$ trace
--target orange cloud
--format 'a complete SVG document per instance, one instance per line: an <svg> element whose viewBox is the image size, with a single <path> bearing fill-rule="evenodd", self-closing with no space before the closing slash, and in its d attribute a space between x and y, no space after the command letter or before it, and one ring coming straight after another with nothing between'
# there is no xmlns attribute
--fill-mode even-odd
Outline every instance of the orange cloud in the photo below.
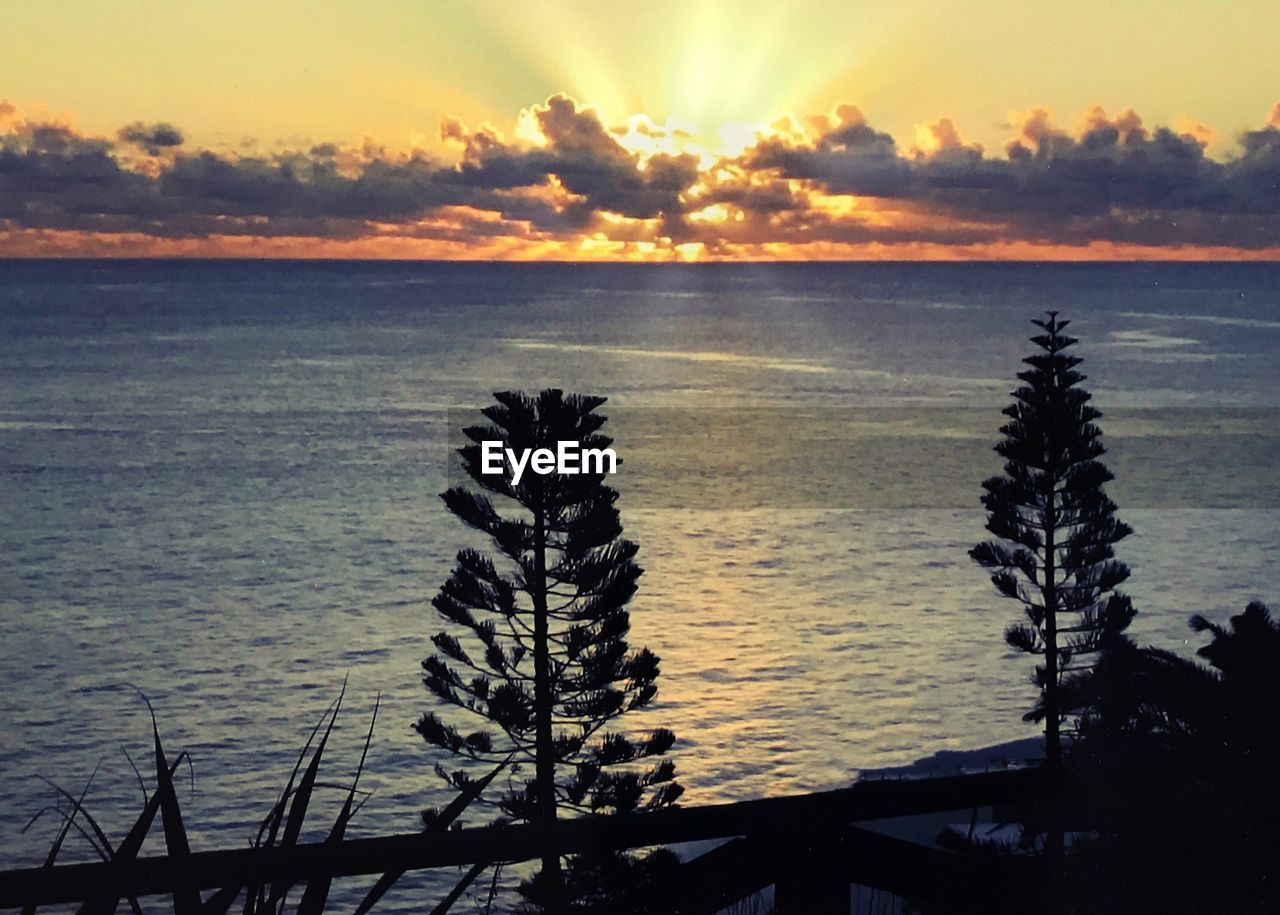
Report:
<svg viewBox="0 0 1280 915"><path fill-rule="evenodd" d="M192 148L175 124L133 122L110 137L88 136L64 122L21 117L13 102L0 101L0 256L193 256L607 259L1032 258L1276 258L1280 231L1280 104L1264 126L1240 134L1237 148L1221 161L1206 154L1212 132L1199 122L1179 121L1175 129L1147 126L1132 109L1113 115L1096 106L1085 111L1074 130L1063 129L1043 107L1010 117L1013 136L1000 155L968 142L950 117L917 126L914 146L904 150L853 104L805 118L789 117L761 130L742 152L714 154L691 146L691 133L636 115L623 124L607 124L596 111L560 94L522 112L509 136L488 123L472 128L452 117L441 122L438 133L457 158L443 161L420 149L398 151L369 136L356 145L324 143L278 152Z"/></svg>

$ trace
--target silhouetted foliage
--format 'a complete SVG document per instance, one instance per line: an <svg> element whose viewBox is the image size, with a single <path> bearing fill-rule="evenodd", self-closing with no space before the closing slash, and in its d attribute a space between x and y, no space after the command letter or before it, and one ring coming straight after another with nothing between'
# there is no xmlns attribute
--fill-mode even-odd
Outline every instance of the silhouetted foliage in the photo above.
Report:
<svg viewBox="0 0 1280 915"><path fill-rule="evenodd" d="M674 734L662 728L635 738L609 728L621 714L648 706L656 696L659 659L647 649L632 651L626 642L630 624L627 608L642 571L635 561L636 544L623 538L615 491L605 484L603 472L541 475L527 468L517 486L507 461L502 475L482 474L480 442L496 441L518 453L572 440L584 449L606 449L612 440L599 432L606 418L595 412L605 398L565 394L553 388L533 397L517 392L498 393L483 414L490 423L464 430L471 443L459 450L467 473L487 494L455 486L442 495L448 509L469 526L489 536L498 554L493 558L471 548L459 551L455 568L432 603L451 628L433 637L436 652L423 662L424 683L434 696L481 720L480 728L472 732L430 711L415 726L426 741L466 760L495 762L511 756L535 769L532 776L509 786L496 803L507 817L536 824L553 822L560 809L584 813L622 813L671 805L681 794L672 761L662 758L673 745ZM530 898L554 908L562 881L559 856L548 848ZM453 786L466 785L469 775L436 767ZM513 512L502 514L491 497Z"/></svg>
<svg viewBox="0 0 1280 915"><path fill-rule="evenodd" d="M97 772L96 768L78 797L51 782L61 801L36 813L23 832L47 812L62 817L62 825L42 867L52 869L73 827L84 838L107 869L95 877L79 876L74 893L82 903L78 911L87 915L115 912L123 901L135 915L144 911L138 897L119 884L122 871L137 862L158 815L161 821L167 859L184 864L172 884L169 910L178 915L225 915L239 899L244 915L320 915L327 906L334 876L322 866L307 875L299 899L290 901L300 879L295 869L273 869L268 856L279 849L298 849L302 844L303 828L317 790L336 790L345 797L323 844L342 847L350 823L370 794L359 787L372 739L378 708L376 703L350 786L318 780L323 757L337 723L345 693L344 689L310 733L282 791L249 843L253 858L262 853L259 862L239 863L194 856L174 779L177 769L191 761L185 750L169 761L151 703L142 697L151 713L155 790L148 794L141 772L137 773L144 796L142 811L120 843L115 845L85 805L85 798ZM455 797L428 831L442 835L498 773L496 768ZM359 915L368 912L403 875L401 870L385 872L356 908ZM434 911L446 913L478 875L475 869L462 878ZM201 900L200 881L217 881L220 887ZM22 915L35 915L39 902L25 904Z"/></svg>
<svg viewBox="0 0 1280 915"><path fill-rule="evenodd" d="M1000 595L1022 603L1027 622L1010 626L1004 635L1010 647L1043 657L1033 676L1041 696L1026 718L1046 721L1046 762L1056 768L1061 756L1060 725L1069 717L1085 710L1093 662L1101 650L1118 642L1135 614L1128 597L1113 590L1129 576L1128 566L1114 559L1113 545L1132 531L1114 516L1115 507L1102 488L1113 476L1098 459L1104 452L1095 420L1102 414L1088 403L1092 396L1079 385L1086 377L1075 369L1083 360L1066 352L1077 340L1062 333L1068 324L1051 311L1046 321L1033 320L1042 332L1031 338L1038 351L1023 360L1029 368L1017 374L1022 383L1013 393L1014 402L1002 411L1010 419L1000 430L1005 437L994 449L1005 459L1004 474L984 481L983 503L988 512L987 530L998 539L975 545L969 556L988 570Z"/></svg>
<svg viewBox="0 0 1280 915"><path fill-rule="evenodd" d="M577 915L637 915L668 910L651 903L645 894L637 892L641 888L674 884L681 879L679 858L665 849L657 849L645 855L639 856L607 850L572 856L564 868L562 889L548 884L541 872L521 887L521 891L535 909L555 909L557 892L567 901L560 907Z"/></svg>
<svg viewBox="0 0 1280 915"><path fill-rule="evenodd" d="M1208 665L1163 650L1128 646L1109 653L1097 669L1096 706L1082 723L1081 737L1070 758L1073 779L1091 788L1075 813L1089 828L1067 862L1089 894L1081 898L1078 911L1280 912L1280 881L1275 880L1280 842L1275 826L1280 813L1280 713L1280 628L1263 604L1254 602L1223 627L1199 615L1191 618L1191 629L1213 636L1197 653ZM1170 863L1186 861L1187 865L1171 876Z"/></svg>

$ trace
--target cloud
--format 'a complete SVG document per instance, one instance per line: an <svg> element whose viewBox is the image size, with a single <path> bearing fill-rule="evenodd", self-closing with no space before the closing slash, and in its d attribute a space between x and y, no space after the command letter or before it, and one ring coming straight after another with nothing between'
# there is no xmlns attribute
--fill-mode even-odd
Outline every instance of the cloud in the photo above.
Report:
<svg viewBox="0 0 1280 915"><path fill-rule="evenodd" d="M1047 109L1035 109L1019 118L1003 157L984 156L978 147L964 146L948 121L938 123L934 153L909 157L896 150L886 135L875 132L859 120L841 122L802 140L767 138L742 154L742 167L804 182L826 194L864 196L924 208L941 217L969 224L973 242L989 241L994 228L1012 239L1047 244L1083 245L1103 241L1159 246L1222 245L1252 250L1280 246L1280 128L1272 125L1241 135L1238 153L1223 163L1208 158L1200 137L1163 128L1148 130L1132 110L1111 118L1097 107L1086 112L1082 126L1074 134L1058 127ZM957 243L953 227L941 232ZM881 234L884 240L894 240L891 227Z"/></svg>
<svg viewBox="0 0 1280 915"><path fill-rule="evenodd" d="M982 155L982 147L977 144L965 144L958 129L951 119L944 117L931 124L918 124L915 128L917 142L916 151L919 155L953 154L961 152L977 157Z"/></svg>
<svg viewBox="0 0 1280 915"><path fill-rule="evenodd" d="M838 106L834 117L820 116L810 119L810 124L817 129L817 135L809 142L795 144L782 137L773 137L762 140L743 154L739 161L747 171L773 171L785 177L815 182L834 193L874 196L897 196L903 185L909 181L910 167L908 161L899 154L892 136L873 130L855 105Z"/></svg>
<svg viewBox="0 0 1280 915"><path fill-rule="evenodd" d="M680 132L635 117L625 125L607 125L596 111L560 94L524 111L511 138L493 126L445 119L438 128L446 159L419 150L395 151L373 137L352 145L324 142L266 153L243 143L238 150L193 148L174 124L133 122L109 138L85 134L64 123L24 120L12 102L0 101L0 250L66 251L77 232L96 238L94 250L110 247L112 238L166 242L185 252L213 239L293 239L387 247L430 239L450 254L489 250L499 256L582 250L670 253L689 245L718 256L846 256L872 251L927 252L1097 250L1263 252L1280 250L1280 104L1261 127L1240 133L1234 149L1221 160L1208 156L1209 127L1187 120L1176 129L1147 126L1135 112L1089 108L1069 131L1043 107L1010 117L1010 140L995 154L967 141L948 117L916 126L914 146L904 150L854 105L840 105L828 114L780 120L740 154L714 160L679 151ZM664 139L660 147L632 142L635 137Z"/></svg>
<svg viewBox="0 0 1280 915"><path fill-rule="evenodd" d="M449 138L465 145L458 178L470 187L502 189L544 187L553 182L565 191L572 204L633 219L651 219L682 212L681 195L698 179L698 159L691 155L655 155L642 162L638 154L627 151L605 127L594 110L581 108L572 100L559 94L533 110L533 119L544 145L528 146L507 143L492 128L482 127L473 133L456 123L449 126Z"/></svg>
<svg viewBox="0 0 1280 915"><path fill-rule="evenodd" d="M117 136L121 142L134 145L143 149L149 154L154 156L167 149L181 146L185 142L181 132L171 124L160 122L148 125L138 121L119 129Z"/></svg>

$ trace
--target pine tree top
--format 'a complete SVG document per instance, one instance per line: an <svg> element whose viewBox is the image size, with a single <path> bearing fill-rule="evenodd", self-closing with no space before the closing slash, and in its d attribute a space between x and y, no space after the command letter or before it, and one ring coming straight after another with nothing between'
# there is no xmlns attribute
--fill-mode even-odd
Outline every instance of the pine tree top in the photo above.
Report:
<svg viewBox="0 0 1280 915"><path fill-rule="evenodd" d="M564 440L604 448L613 441L599 432L606 418L595 412L607 399L548 389L535 395L499 391L483 413L489 423L464 430L470 443L460 449L465 469L483 491L456 485L441 495L450 511L468 526L491 537L495 554L465 548L432 603L448 628L431 638L436 652L422 661L423 682L442 708L425 713L415 727L427 743L472 763L523 762L536 768L514 779L496 803L506 816L531 822L546 817L545 802L579 812L625 812L671 805L681 794L673 763L664 757L676 738L662 727L629 736L616 729L619 716L651 705L657 693L659 658L647 649L629 646L629 604L641 575L635 542L623 538L616 491L606 485L604 472L528 474L516 485L509 465L500 474L482 472L479 442L498 441L512 448L539 448ZM438 770L456 788L468 783L468 773Z"/></svg>
<svg viewBox="0 0 1280 915"><path fill-rule="evenodd" d="M1063 332L1069 323L1052 310L1032 323L1042 331L1029 339L1039 350L1021 361L1030 367L1016 374L1023 383L1012 394L1014 401L1002 411L1008 417L994 450L1004 459L1004 474L984 481L982 502L988 513L986 527L995 539L978 544L969 552L972 559L988 570L998 594L1023 604L1026 622L1008 627L1005 639L1011 647L1045 658L1034 674L1042 698L1028 716L1052 718L1053 730L1045 735L1050 748L1057 746L1057 723L1078 709L1069 695L1091 667L1089 659L1121 637L1134 613L1130 600L1116 589L1129 577L1129 567L1114 558L1114 545L1133 531L1114 515L1116 506L1103 490L1113 475L1098 459L1105 453L1096 421L1102 414L1088 403L1092 397L1080 384L1086 377L1076 369L1082 359L1065 351L1079 341Z"/></svg>

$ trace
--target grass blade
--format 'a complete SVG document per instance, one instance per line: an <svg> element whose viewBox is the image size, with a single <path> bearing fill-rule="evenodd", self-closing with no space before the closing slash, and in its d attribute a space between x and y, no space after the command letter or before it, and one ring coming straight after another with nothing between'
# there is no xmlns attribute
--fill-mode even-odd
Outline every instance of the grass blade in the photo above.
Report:
<svg viewBox="0 0 1280 915"><path fill-rule="evenodd" d="M281 841L281 847L292 847L297 843L315 785L323 754L334 727L340 710L342 697L340 696L323 735L316 748L294 795L290 806Z"/></svg>
<svg viewBox="0 0 1280 915"><path fill-rule="evenodd" d="M335 708L336 704L340 703L347 685L345 679L337 701L321 717L313 728L296 761L282 794L261 825L254 842L254 847L270 847L274 845L290 799L294 793L294 784L316 737ZM257 915L259 909L267 907L267 899L261 883L255 882L246 887L245 900L243 911L244 915Z"/></svg>
<svg viewBox="0 0 1280 915"><path fill-rule="evenodd" d="M83 802L100 768L100 761L95 767L87 781L71 813L64 824L51 848L44 865L46 867L52 867L57 856L73 823L77 812L83 808Z"/></svg>
<svg viewBox="0 0 1280 915"><path fill-rule="evenodd" d="M82 814L83 818L90 826L98 842L94 847L99 850L99 854L107 861L114 856L111 843L95 819L74 796L57 784L42 776L38 776L44 782L49 785L71 804L76 813Z"/></svg>
<svg viewBox="0 0 1280 915"><path fill-rule="evenodd" d="M316 783L323 754L336 723L345 690L345 684L329 718L328 724L294 793L289 809L280 843L281 847L292 847L296 845ZM270 896L268 900L268 910L274 910L293 884L286 882L277 882L272 884Z"/></svg>
<svg viewBox="0 0 1280 915"><path fill-rule="evenodd" d="M338 843L344 838L346 828L355 810L354 804L359 782L371 743L380 703L380 694L376 700L369 727L355 775L343 805L326 841L330 843ZM308 885L297 909L296 915L322 915L332 883L332 878L326 875L308 881Z"/></svg>
<svg viewBox="0 0 1280 915"><path fill-rule="evenodd" d="M432 915L445 915L468 888L489 865L489 862L480 861L475 863L442 901L432 911Z"/></svg>
<svg viewBox="0 0 1280 915"><path fill-rule="evenodd" d="M468 784L432 822L424 831L424 835L436 835L445 831L509 763L511 757L507 759L484 777ZM403 876L404 870L398 869L384 873L369 891L356 909L355 915L366 915L390 888Z"/></svg>
<svg viewBox="0 0 1280 915"><path fill-rule="evenodd" d="M153 709L148 701L147 706L152 718L157 785L156 795L159 803L167 851L171 859L181 860L190 857L190 848L176 792L163 747ZM198 915L202 906L199 894L193 886L183 886L173 889L174 915Z"/></svg>
<svg viewBox="0 0 1280 915"><path fill-rule="evenodd" d="M202 904L201 915L225 915L239 894L242 887L237 885L222 888L216 892Z"/></svg>
<svg viewBox="0 0 1280 915"><path fill-rule="evenodd" d="M332 704L316 723L298 757L282 794L261 825L254 844L263 845L263 834L266 833L265 845L270 848L274 843L290 798L294 792L294 784L316 737L333 710ZM343 693L346 685L344 680Z"/></svg>
<svg viewBox="0 0 1280 915"><path fill-rule="evenodd" d="M399 879L404 874L401 870L384 873L368 892L355 911L355 915L366 915L372 908Z"/></svg>
<svg viewBox="0 0 1280 915"><path fill-rule="evenodd" d="M76 798L60 786L43 776L38 776L71 803L75 811L79 812L93 831L92 838L78 822L73 827L86 839L104 861L112 861L118 853L113 850L111 843L98 823ZM129 897L128 902L135 915L143 915L136 898ZM88 910L89 900L77 911L82 913Z"/></svg>
<svg viewBox="0 0 1280 915"><path fill-rule="evenodd" d="M64 842L75 821L76 814L83 809L83 802L100 768L100 761L95 767L87 781L79 797L75 802L71 813L66 815L62 826L49 852L44 864L44 868L52 868ZM36 908L34 904L23 908L22 915L34 915Z"/></svg>
<svg viewBox="0 0 1280 915"><path fill-rule="evenodd" d="M148 801L142 813L112 857L112 863L123 864L133 861L137 856L160 806L160 794L157 790ZM111 899L108 895L89 899L78 909L78 915L111 915L120 899L118 895ZM167 769L170 779L187 756L183 751Z"/></svg>

